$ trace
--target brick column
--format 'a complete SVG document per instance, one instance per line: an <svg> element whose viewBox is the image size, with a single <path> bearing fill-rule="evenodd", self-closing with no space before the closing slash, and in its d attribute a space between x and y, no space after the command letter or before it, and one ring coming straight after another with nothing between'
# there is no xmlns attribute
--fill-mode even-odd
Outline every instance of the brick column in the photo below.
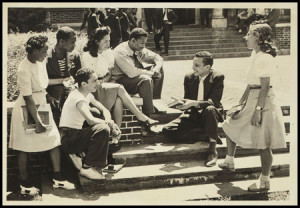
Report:
<svg viewBox="0 0 300 208"><path fill-rule="evenodd" d="M213 8L212 15L212 27L215 28L221 28L219 27L223 28L227 27L227 19L225 18L224 17L222 13L222 9L221 8L219 9L220 8L215 8L214 10Z"/></svg>

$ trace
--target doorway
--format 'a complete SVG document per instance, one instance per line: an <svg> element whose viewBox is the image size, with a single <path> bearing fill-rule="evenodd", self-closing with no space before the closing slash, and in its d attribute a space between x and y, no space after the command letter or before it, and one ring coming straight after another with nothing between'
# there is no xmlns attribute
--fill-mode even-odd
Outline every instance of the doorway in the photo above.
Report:
<svg viewBox="0 0 300 208"><path fill-rule="evenodd" d="M184 25L195 24L195 9L187 9L179 8L181 9L175 8L177 9L172 9L176 14L178 17L178 18L174 25Z"/></svg>

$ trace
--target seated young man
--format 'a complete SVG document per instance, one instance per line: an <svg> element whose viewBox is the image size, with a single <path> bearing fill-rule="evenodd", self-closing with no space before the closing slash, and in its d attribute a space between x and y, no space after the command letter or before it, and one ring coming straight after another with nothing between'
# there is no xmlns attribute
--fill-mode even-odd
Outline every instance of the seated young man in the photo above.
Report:
<svg viewBox="0 0 300 208"><path fill-rule="evenodd" d="M60 122L61 142L63 151L69 154L85 153L85 159L84 157L81 168L80 158L75 158L78 156L73 155L72 159L76 167L80 170L80 174L90 179L98 180L103 178L103 175L97 169L103 168L107 165L108 143L111 128L115 126L110 113L101 103L96 100L91 93L96 91L98 83L98 76L94 71L88 68L83 68L78 70L75 76L75 82L78 83L78 89L73 90L69 95L63 107ZM103 120L92 115L89 104L91 104L100 111L103 116ZM86 127L83 125L86 120L89 125Z"/></svg>
<svg viewBox="0 0 300 208"><path fill-rule="evenodd" d="M191 137L197 137L199 132L190 130L200 128L204 129L205 134L209 141L209 154L207 159L205 165L210 167L215 165L217 160L218 154L216 150L216 143L222 143L217 134L218 128L218 122L222 122L223 118L220 111L223 109L221 102L224 86L224 75L217 72L210 68L213 66L213 56L208 52L204 51L196 53L193 62L193 72L186 75L184 81L184 98L185 103L181 106L180 110L190 110L190 113L184 113L178 118L165 125L162 131L169 137L175 138L179 136L182 137L187 134Z"/></svg>
<svg viewBox="0 0 300 208"><path fill-rule="evenodd" d="M162 90L164 75L162 67L163 67L163 60L161 56L145 48L145 46L148 37L148 33L144 29L140 28L134 28L130 34L129 41L119 44L114 50L115 67L112 72L112 79L116 81L117 83L122 84L129 94L134 94L138 93L143 100L143 105L142 112L149 117L152 112L154 114L153 99L160 99ZM151 69L147 68L151 64L153 65Z"/></svg>

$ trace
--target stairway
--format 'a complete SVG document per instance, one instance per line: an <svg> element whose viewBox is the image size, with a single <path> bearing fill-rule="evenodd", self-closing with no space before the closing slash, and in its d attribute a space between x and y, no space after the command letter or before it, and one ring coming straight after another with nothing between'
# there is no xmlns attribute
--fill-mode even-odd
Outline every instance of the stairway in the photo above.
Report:
<svg viewBox="0 0 300 208"><path fill-rule="evenodd" d="M202 28L198 25L176 25L170 33L169 56L165 56L162 54L164 60L190 60L194 57L195 53L199 51L206 50L212 53L214 58L221 58L244 57L249 57L252 51L248 49L245 39L243 39L243 35L238 35L236 29L232 27L224 28ZM153 37L154 39L154 34L149 34L148 41L145 46L152 51L156 52ZM164 51L163 37L160 43L161 48L163 53Z"/></svg>
<svg viewBox="0 0 300 208"><path fill-rule="evenodd" d="M248 198L254 200L261 197L265 197L269 194L281 192L288 194L291 188L290 167L290 139L287 140L287 148L277 149L273 151L274 155L271 177L271 190L263 193L249 193L247 189L259 176L261 169L261 164L258 150L244 149L237 147L235 162L236 171L232 173L221 170L218 166L210 167L205 167L204 162L207 156L208 150L208 143L196 141L174 142L160 135L153 137L144 137L142 144L123 145L121 149L113 155L117 163L126 161L126 165L118 172L114 174L108 173L105 176L105 180L93 181L83 177L79 177L81 186L84 193L106 195L108 198L122 195L131 196L146 194L151 194L150 198L158 197L164 195L163 200L171 199L178 195L180 196L180 200L189 201L208 200L230 198L231 200ZM224 145L217 145L217 149L219 156L218 163L222 163L226 155L226 140L221 128L219 128L220 135ZM282 107L283 115L290 116L289 108ZM288 125L286 125L286 132L289 133ZM161 128L162 124L155 128Z"/></svg>

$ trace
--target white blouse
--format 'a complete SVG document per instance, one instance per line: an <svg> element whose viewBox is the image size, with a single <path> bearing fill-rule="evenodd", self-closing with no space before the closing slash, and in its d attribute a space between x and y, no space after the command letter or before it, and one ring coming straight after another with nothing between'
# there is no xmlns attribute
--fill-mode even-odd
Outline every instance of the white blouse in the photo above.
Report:
<svg viewBox="0 0 300 208"><path fill-rule="evenodd" d="M251 85L261 85L260 80L261 77L270 77L270 87L272 84L272 75L273 77L275 70L276 72L276 66L274 57L272 55L262 52L261 51L257 53L253 49L250 59L250 68L248 72L247 79L247 83Z"/></svg>
<svg viewBox="0 0 300 208"><path fill-rule="evenodd" d="M111 49L109 49L104 51L100 54L99 52L97 57L92 57L89 51L83 53L82 58L82 66L85 67L92 69L97 73L98 77L102 77L106 75L109 71L109 69L114 67L114 58L113 53Z"/></svg>

